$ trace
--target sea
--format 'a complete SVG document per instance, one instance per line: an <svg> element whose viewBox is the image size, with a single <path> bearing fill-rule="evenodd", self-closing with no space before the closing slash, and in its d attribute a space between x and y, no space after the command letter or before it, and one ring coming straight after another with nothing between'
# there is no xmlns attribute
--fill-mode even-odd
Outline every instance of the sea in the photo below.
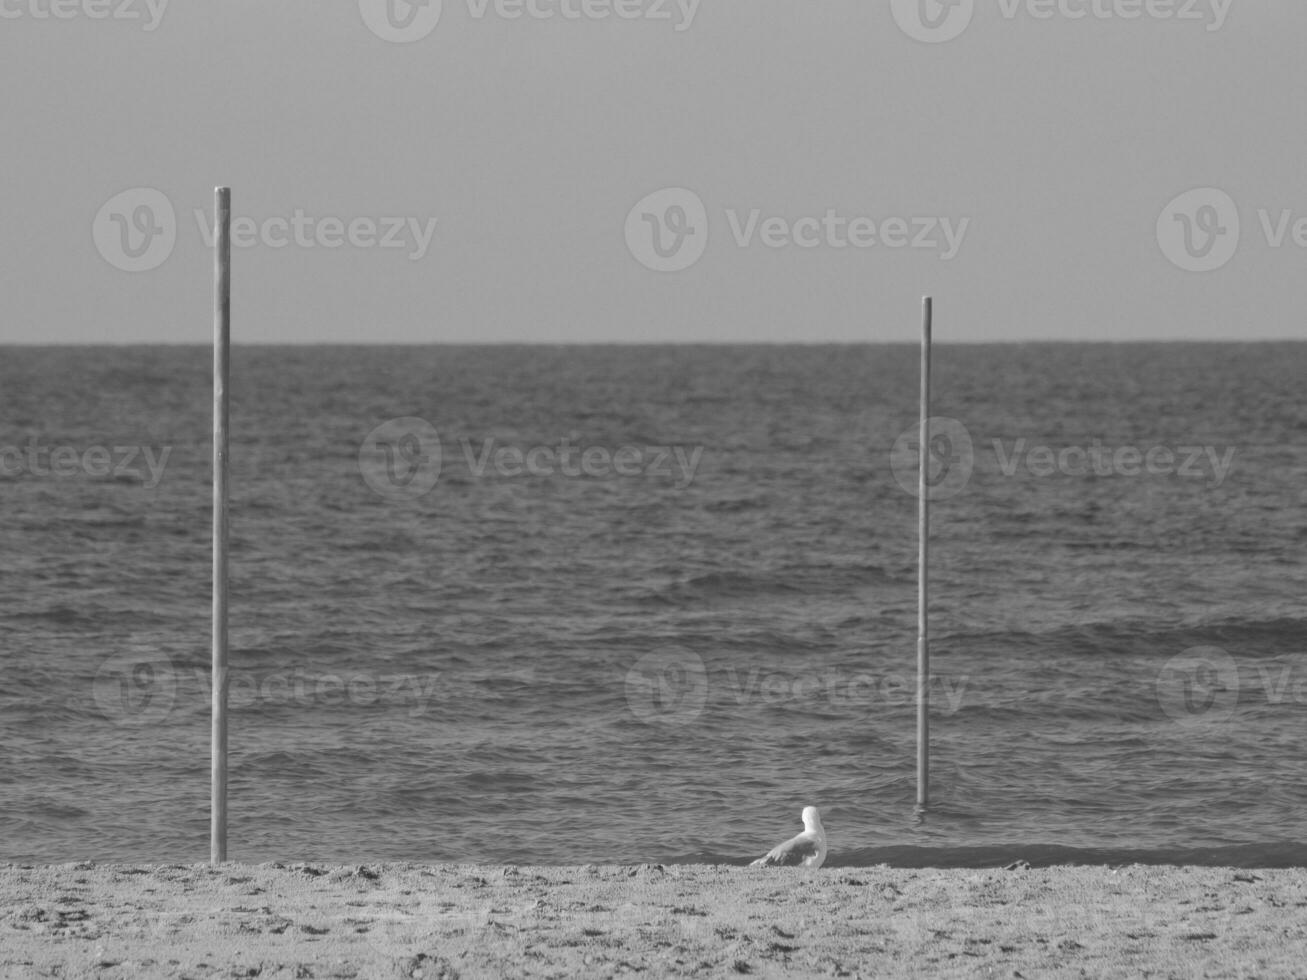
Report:
<svg viewBox="0 0 1307 980"><path fill-rule="evenodd" d="M917 805L919 351L913 346L236 346L229 385L229 858L244 862L744 863L800 830L801 807L821 808L833 866L1174 862L1282 867L1307 861L1307 343L953 345L935 347L926 497L929 503L929 801ZM213 355L205 346L4 347L0 387L0 862L201 862L209 857L213 504Z"/></svg>

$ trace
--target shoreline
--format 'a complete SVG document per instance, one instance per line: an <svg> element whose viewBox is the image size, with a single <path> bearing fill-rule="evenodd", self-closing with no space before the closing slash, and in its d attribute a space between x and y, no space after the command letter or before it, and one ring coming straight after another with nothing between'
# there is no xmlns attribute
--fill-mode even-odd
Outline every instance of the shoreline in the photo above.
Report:
<svg viewBox="0 0 1307 980"><path fill-rule="evenodd" d="M1090 975L1099 976L1295 976L1307 956L1307 869L1162 866L1157 865L960 868L834 867L813 871L709 865L565 866L268 863L262 864L81 864L0 867L0 976L127 977L481 977L803 975L854 976Z"/></svg>

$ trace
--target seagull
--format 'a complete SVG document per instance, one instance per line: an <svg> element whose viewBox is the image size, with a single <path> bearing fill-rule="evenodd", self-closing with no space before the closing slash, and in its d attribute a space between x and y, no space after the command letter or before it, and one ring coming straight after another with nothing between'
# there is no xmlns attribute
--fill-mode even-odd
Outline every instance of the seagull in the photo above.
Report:
<svg viewBox="0 0 1307 980"><path fill-rule="evenodd" d="M751 862L750 866L800 866L813 869L821 868L827 853L827 843L818 808L808 805L802 810L803 832L771 850L763 857Z"/></svg>

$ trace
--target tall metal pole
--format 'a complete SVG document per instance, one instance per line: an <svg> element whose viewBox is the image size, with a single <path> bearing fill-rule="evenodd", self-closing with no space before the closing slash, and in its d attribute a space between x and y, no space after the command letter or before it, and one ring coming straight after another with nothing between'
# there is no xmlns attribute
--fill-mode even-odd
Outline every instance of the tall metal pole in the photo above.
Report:
<svg viewBox="0 0 1307 980"><path fill-rule="evenodd" d="M931 361L931 341L933 306L931 297L924 297L921 356L919 491L919 582L918 615L917 756L917 802L919 807L926 807L929 797L929 681L928 600L929 502L929 471L930 449L929 437Z"/></svg>
<svg viewBox="0 0 1307 980"><path fill-rule="evenodd" d="M228 458L230 318L230 187L217 187L215 191L215 275L213 392L214 396L213 441L212 702L211 762L211 863L218 864L227 860L228 720Z"/></svg>

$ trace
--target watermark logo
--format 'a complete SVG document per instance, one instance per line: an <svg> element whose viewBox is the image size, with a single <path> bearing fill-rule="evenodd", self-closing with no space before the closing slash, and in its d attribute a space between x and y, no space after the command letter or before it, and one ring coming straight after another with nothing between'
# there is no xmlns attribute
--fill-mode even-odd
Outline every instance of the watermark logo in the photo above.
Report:
<svg viewBox="0 0 1307 980"><path fill-rule="evenodd" d="M1166 715L1181 725L1191 725L1226 721L1234 714L1239 698L1239 676L1237 666L1230 655L1218 647L1193 647L1168 660L1159 673L1156 684L1158 702Z"/></svg>
<svg viewBox="0 0 1307 980"><path fill-rule="evenodd" d="M823 701L833 707L880 706L887 708L905 708L917 704L917 682L902 674L849 673L835 669L816 672L791 673L780 671L764 672L755 666L745 673L730 667L724 671L722 682L738 705L759 702L774 705L795 702ZM961 707L970 679L969 674L958 677L931 673L926 680L926 692L935 711L947 715L955 714Z"/></svg>
<svg viewBox="0 0 1307 980"><path fill-rule="evenodd" d="M1156 685L1158 702L1167 716L1181 725L1194 725L1228 721L1241 703L1254 702L1272 708L1287 708L1298 712L1307 703L1307 655L1299 654L1275 658L1257 658L1253 664L1255 672L1247 670L1242 674L1233 658L1223 649L1213 646L1192 647L1167 661L1158 674Z"/></svg>
<svg viewBox="0 0 1307 980"><path fill-rule="evenodd" d="M942 261L951 261L959 253L972 219L965 217L955 221L950 217L845 215L830 207L822 216L806 216L793 219L776 215L766 216L757 208L745 213L728 208L725 215L735 244L743 250L758 245L774 250L793 248L808 250L820 248L865 250L875 248L927 250L937 252Z"/></svg>
<svg viewBox="0 0 1307 980"><path fill-rule="evenodd" d="M559 19L571 21L583 20L602 21L614 18L627 21L642 20L653 22L675 22L674 31L680 33L687 31L693 25L701 0L467 0L467 7L472 18L479 21L484 19L492 9L499 19L518 20L525 18L540 21Z"/></svg>
<svg viewBox="0 0 1307 980"><path fill-rule="evenodd" d="M975 465L974 447L968 429L957 419L946 417L932 417L927 420L928 450L925 496L931 501L948 499L962 493L969 481ZM891 451L891 467L895 480L904 491L914 496L921 496L920 462L921 456L921 430L918 424L903 431L897 438Z"/></svg>
<svg viewBox="0 0 1307 980"><path fill-rule="evenodd" d="M25 18L36 20L69 20L79 18L94 20L141 21L145 32L153 32L160 24L169 0L24 0L0 0L0 20L14 20Z"/></svg>
<svg viewBox="0 0 1307 980"><path fill-rule="evenodd" d="M956 258L969 230L972 219L965 217L849 215L830 207L822 213L794 218L764 212L760 207L744 210L729 208L723 210L724 223L736 248L860 250L878 249L935 251L943 262ZM646 196L626 215L625 234L628 250L644 267L660 272L680 272L702 259L710 236L708 212L700 196L684 188L673 187Z"/></svg>
<svg viewBox="0 0 1307 980"><path fill-rule="evenodd" d="M146 489L155 489L161 481L173 447L163 447L128 445L94 445L83 450L68 445L52 446L39 443L33 435L24 448L14 445L0 446L0 478L13 479L25 473L36 478L52 477L66 479L80 475L126 482L141 482Z"/></svg>
<svg viewBox="0 0 1307 980"><path fill-rule="evenodd" d="M704 710L710 687L733 700L736 705L762 704L770 706L825 704L833 708L862 707L866 708L907 709L918 702L917 682L903 674L850 673L833 667L820 671L791 672L750 666L747 670L728 667L709 676L699 656L689 651L672 650L650 654L640 659L626 675L626 695L631 711L640 721L651 725L684 726L696 722ZM926 692L936 711L951 715L960 710L971 678L931 674L926 682Z"/></svg>
<svg viewBox="0 0 1307 980"><path fill-rule="evenodd" d="M1008 21L1023 13L1031 19L1047 21L1055 19L1081 21L1090 18L1101 21L1116 20L1131 22L1142 19L1205 24L1208 32L1219 31L1224 25L1234 0L996 0L1001 14Z"/></svg>
<svg viewBox="0 0 1307 980"><path fill-rule="evenodd" d="M315 710L338 707L362 708L407 706L410 717L422 716L434 703L495 702L513 696L512 689L535 685L535 669L416 674L378 674L367 671L325 672L305 666L287 666L256 671L228 669L225 674L226 700L233 712L261 704ZM213 674L207 666L177 667L169 658L149 651L111 656L100 666L92 686L93 699L103 716L121 725L155 724L164 720L174 709L185 704L196 707L212 704Z"/></svg>
<svg viewBox="0 0 1307 980"><path fill-rule="evenodd" d="M647 268L659 272L680 272L696 264L704 254L708 243L708 215L702 199L694 192L684 188L674 187L650 193L629 211L625 225L625 237L628 248L635 259Z"/></svg>
<svg viewBox="0 0 1307 980"><path fill-rule="evenodd" d="M685 490L693 483L704 450L701 445L689 449L683 446L623 446L614 451L602 446L578 446L565 437L555 446L535 446L525 450L515 446L497 446L493 438L486 439L477 448L469 438L461 438L460 443L469 472L479 479L490 473L503 478L563 476L573 478L610 479L617 477L645 477L657 479L672 479L676 490Z"/></svg>
<svg viewBox="0 0 1307 980"><path fill-rule="evenodd" d="M703 661L695 652L684 650L666 650L647 654L639 659L626 674L625 683L626 700L633 714L641 721L651 725L680 726L691 724L700 716L706 704L708 687L707 674Z"/></svg>
<svg viewBox="0 0 1307 980"><path fill-rule="evenodd" d="M1190 190L1173 199L1163 210L1157 221L1156 230L1158 243L1164 255L1179 268L1192 272L1209 272L1223 267L1233 258L1239 246L1241 232L1239 209L1230 195L1216 188L1207 187Z"/></svg>
<svg viewBox="0 0 1307 980"><path fill-rule="evenodd" d="M92 224L92 236L99 254L114 267L127 272L143 272L157 268L167 260L175 246L178 230L176 215L170 200L161 192L153 188L139 187L119 192L101 207Z"/></svg>
<svg viewBox="0 0 1307 980"><path fill-rule="evenodd" d="M1105 446L1100 438L1087 445L1054 446L1031 444L1023 437L1008 443L996 438L990 441L994 469L1003 477L1068 478L1111 477L1163 477L1204 480L1208 489L1220 488L1232 470L1237 449L1210 445L1133 445ZM945 500L962 492L970 481L979 451L965 425L955 419L935 416L929 420L926 493L929 500ZM905 492L919 497L919 425L915 424L900 434L891 450L891 468L896 481Z"/></svg>
<svg viewBox="0 0 1307 980"><path fill-rule="evenodd" d="M484 946L493 936L530 934L540 928L542 919L552 917L552 910L539 898L513 904L501 901L479 909L446 905L433 909L392 911L384 905L357 926L356 931L366 930L367 941L393 963L397 960L402 976L448 977L457 975L450 965L461 957L461 951L474 945ZM572 909L568 913L569 930L591 942L616 948L638 937L640 941L670 947L689 942L703 944L721 940L707 912L687 907L677 910L683 914L660 918L638 904L625 902L614 909L600 905ZM503 869L504 877L521 882L526 876L511 864ZM429 952L438 948L443 956Z"/></svg>
<svg viewBox="0 0 1307 980"><path fill-rule="evenodd" d="M430 34L438 25L442 12L442 0L359 0L359 10L364 23L373 34L385 41L393 43L411 43L421 40Z"/></svg>
<svg viewBox="0 0 1307 980"><path fill-rule="evenodd" d="M247 216L234 217L230 225L232 246L241 250L258 246L276 249L292 246L305 249L319 248L334 249L347 246L358 249L405 249L411 262L425 258L433 241L439 219L435 217L420 218L400 216L358 216L347 219L334 216L310 216L301 208L296 208L290 216L272 216L259 221ZM206 247L213 249L216 239L216 231L209 212L196 208L193 213L197 229Z"/></svg>
<svg viewBox="0 0 1307 980"><path fill-rule="evenodd" d="M682 33L690 29L697 15L701 0L465 0L470 21L481 22L492 16L501 21L580 21L601 22L613 20L673 23L674 32ZM394 43L410 43L421 40L433 32L440 20L442 9L441 0L358 0L363 21L370 31L383 40Z"/></svg>
<svg viewBox="0 0 1307 980"><path fill-rule="evenodd" d="M442 464L442 447L438 432L430 423L418 417L405 417L390 420L372 430L361 445L358 458L359 469L366 484L379 495L393 501L411 500L425 495L437 484Z"/></svg>
<svg viewBox="0 0 1307 980"><path fill-rule="evenodd" d="M1234 0L991 0L1003 20L1011 22L1020 17L1046 22L1055 20L1078 22L1088 20L1134 22L1142 19L1192 24L1201 22L1209 33L1222 30ZM940 43L954 40L969 27L975 12L975 0L891 0L891 9L895 20L902 32L914 40L927 43Z"/></svg>
<svg viewBox="0 0 1307 980"><path fill-rule="evenodd" d="M239 249L264 248L332 249L403 250L410 261L421 261L430 251L439 221L438 217L392 216L314 216L297 207L291 213L258 219L248 216L233 216L230 228L232 246ZM116 194L101 208L92 224L93 240L102 257L114 267L129 272L144 272L158 267L173 253L180 230L173 205L166 195L154 188L136 188ZM192 211L198 236L207 248L213 249L217 237L211 213L199 207Z"/></svg>
<svg viewBox="0 0 1307 980"><path fill-rule="evenodd" d="M488 907L482 910L464 910L448 908L410 913L384 911L366 923L366 940L390 960L402 958L409 959L415 969L403 971L406 976L450 976L454 973L438 968L441 961L428 954L432 947L469 941L480 941L487 930L493 930L494 923L501 921L514 913L501 909L497 915ZM429 965L431 972L424 972L423 965ZM518 913L518 918L525 919L525 915ZM434 936L439 942L433 943Z"/></svg>
<svg viewBox="0 0 1307 980"><path fill-rule="evenodd" d="M1066 446L1058 449L1044 445L1029 446L1024 438L1019 438L1007 448L998 438L992 442L1000 473L1013 478L1022 467L1029 475L1044 478L1058 474L1072 477L1101 476L1173 476L1185 479L1205 479L1209 488L1216 488L1222 485L1231 469L1236 451L1232 446L1222 451L1214 446L1187 445L1179 446L1152 445L1146 448L1130 445L1108 448L1097 438L1091 446Z"/></svg>
<svg viewBox="0 0 1307 980"><path fill-rule="evenodd" d="M954 39L962 34L970 24L974 15L975 0L891 0L891 11L898 26L910 38L925 43L943 43Z"/></svg>
<svg viewBox="0 0 1307 980"><path fill-rule="evenodd" d="M527 448L499 444L493 436L478 442L463 436L457 441L462 453L451 455L451 460L462 458L468 472L474 479L535 477L540 478L562 477L598 480L639 477L674 481L675 490L685 490L692 484L703 456L704 446L687 447L678 445L647 446L625 445L613 450L601 445L579 445L566 436L556 445L535 445ZM442 470L442 444L436 429L421 418L408 417L388 421L371 431L359 449L359 468L367 485L387 499L406 500L423 496L435 487Z"/></svg>
<svg viewBox="0 0 1307 980"><path fill-rule="evenodd" d="M163 720L173 709L177 697L178 675L170 658L161 654L143 652L138 654L125 653L110 657L101 664L92 684L93 699L103 717L120 725L149 725Z"/></svg>
<svg viewBox="0 0 1307 980"><path fill-rule="evenodd" d="M1167 205L1157 222L1157 238L1163 254L1177 267L1190 272L1210 272L1227 265L1241 245L1256 237L1243 233L1254 225L1242 218L1238 205L1230 195L1218 188L1199 188L1182 194ZM1276 251L1291 246L1307 251L1307 217L1291 209L1261 207L1256 210L1256 227L1266 248Z"/></svg>

